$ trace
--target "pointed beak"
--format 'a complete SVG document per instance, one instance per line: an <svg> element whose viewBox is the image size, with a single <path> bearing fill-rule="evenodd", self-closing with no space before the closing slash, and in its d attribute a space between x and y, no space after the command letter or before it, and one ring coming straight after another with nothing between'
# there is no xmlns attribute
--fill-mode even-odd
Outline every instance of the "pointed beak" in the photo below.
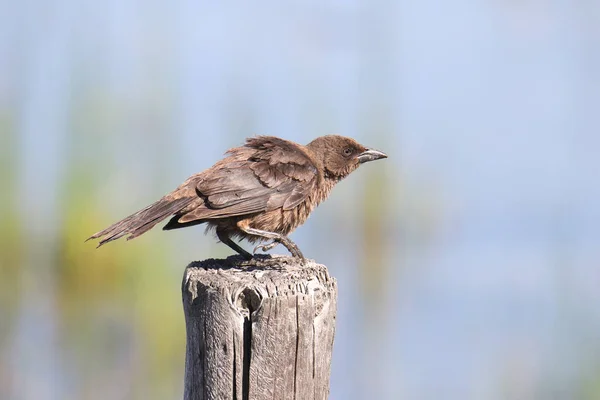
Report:
<svg viewBox="0 0 600 400"><path fill-rule="evenodd" d="M358 155L358 159L359 163L363 163L380 159L387 158L387 156L385 153L372 149L368 149Z"/></svg>

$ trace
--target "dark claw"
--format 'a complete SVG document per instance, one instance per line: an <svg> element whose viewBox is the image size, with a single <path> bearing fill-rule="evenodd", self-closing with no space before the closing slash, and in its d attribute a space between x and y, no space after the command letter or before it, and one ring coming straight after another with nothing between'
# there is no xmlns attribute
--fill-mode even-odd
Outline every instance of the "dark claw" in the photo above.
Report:
<svg viewBox="0 0 600 400"><path fill-rule="evenodd" d="M263 251L269 250L279 243L285 246L287 250L291 253L294 258L300 259L303 264L306 260L301 252L294 242L289 239L288 237L277 233L265 231L249 227L244 227L242 230L246 233L254 236L258 236L267 239L272 239L273 242L262 245L257 246L254 250L255 253L259 249L263 249ZM231 247L237 250L232 244L228 243Z"/></svg>
<svg viewBox="0 0 600 400"><path fill-rule="evenodd" d="M253 253L256 254L256 253L259 249L265 252L273 248L279 244L278 242L274 240L274 241L267 243L258 245L254 248Z"/></svg>
<svg viewBox="0 0 600 400"><path fill-rule="evenodd" d="M288 238L284 236L281 240L281 244L285 246L292 255L294 258L298 258L304 262L305 261L306 261L302 253L294 242L293 242Z"/></svg>

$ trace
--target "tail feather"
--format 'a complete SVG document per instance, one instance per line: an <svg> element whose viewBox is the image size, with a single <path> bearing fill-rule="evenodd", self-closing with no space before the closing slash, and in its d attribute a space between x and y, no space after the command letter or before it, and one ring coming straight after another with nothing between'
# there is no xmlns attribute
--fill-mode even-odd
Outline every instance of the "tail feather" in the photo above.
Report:
<svg viewBox="0 0 600 400"><path fill-rule="evenodd" d="M102 238L98 245L98 248L104 244L122 237L128 235L127 240L132 239L148 231L159 222L176 213L191 203L196 198L192 197L182 197L174 200L164 197L162 199L114 224L103 230L96 233L86 240Z"/></svg>

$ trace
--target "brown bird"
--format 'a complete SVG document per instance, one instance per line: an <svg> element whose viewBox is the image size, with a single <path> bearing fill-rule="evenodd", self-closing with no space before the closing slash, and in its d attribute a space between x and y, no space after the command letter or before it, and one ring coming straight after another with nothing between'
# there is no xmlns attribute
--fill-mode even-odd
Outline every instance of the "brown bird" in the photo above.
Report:
<svg viewBox="0 0 600 400"><path fill-rule="evenodd" d="M388 157L384 153L366 147L349 138L336 135L328 135L317 138L305 146L272 136L260 136L247 139L245 145L228 150L227 156L208 169L190 177L176 189L153 204L95 234L88 239L102 238L98 246L127 235L127 241L142 234L167 217L172 217L162 229L169 230L206 223L209 229L214 229L219 240L246 258L251 260L252 256L235 242L231 238L247 239L250 243L267 240L272 242L256 246L254 252L260 249L267 251L280 243L286 247L294 257L304 258L298 247L287 237L293 230L304 223L314 208L327 198L335 184L347 176L362 163Z"/></svg>

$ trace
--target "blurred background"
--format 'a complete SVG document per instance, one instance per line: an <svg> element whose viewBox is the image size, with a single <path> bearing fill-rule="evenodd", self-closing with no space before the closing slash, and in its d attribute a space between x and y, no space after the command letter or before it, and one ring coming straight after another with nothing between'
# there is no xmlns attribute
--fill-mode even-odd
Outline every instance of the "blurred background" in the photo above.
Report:
<svg viewBox="0 0 600 400"><path fill-rule="evenodd" d="M327 133L341 133L388 153L389 159L364 166L341 184L292 237L307 256L327 265L339 282L339 304L331 386L331 399L600 399L600 3L596 1L391 1L373 0L243 3L168 2L135 0L81 1L69 0L27 1L3 3L0 19L0 399L173 399L182 397L185 338L180 285L185 266L192 260L231 255L230 249L203 235L202 227L164 233L157 229L131 242L115 242L99 250L84 238L152 202L193 174L211 166L229 148L256 134L273 134L302 143Z"/></svg>

